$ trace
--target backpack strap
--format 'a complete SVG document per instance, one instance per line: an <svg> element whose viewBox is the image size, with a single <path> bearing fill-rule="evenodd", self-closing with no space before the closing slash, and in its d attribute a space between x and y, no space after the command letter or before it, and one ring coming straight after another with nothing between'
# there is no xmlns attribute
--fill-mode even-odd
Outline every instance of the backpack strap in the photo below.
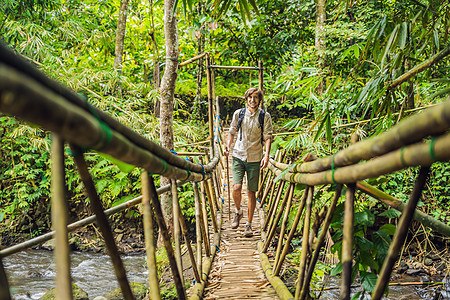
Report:
<svg viewBox="0 0 450 300"><path fill-rule="evenodd" d="M261 144L264 144L263 135L264 126L265 116L266 111L263 109L260 110L259 118L259 122L261 130Z"/></svg>
<svg viewBox="0 0 450 300"><path fill-rule="evenodd" d="M240 131L240 141L242 141L242 132L241 127L242 123L246 110L246 108L244 108L240 109L240 110L237 122L237 131Z"/></svg>

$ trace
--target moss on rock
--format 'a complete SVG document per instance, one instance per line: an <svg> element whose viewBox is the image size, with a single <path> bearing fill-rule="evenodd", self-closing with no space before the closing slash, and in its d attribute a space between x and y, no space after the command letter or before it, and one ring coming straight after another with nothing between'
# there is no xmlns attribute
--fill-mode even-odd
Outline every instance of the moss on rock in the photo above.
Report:
<svg viewBox="0 0 450 300"><path fill-rule="evenodd" d="M76 300L89 300L88 294L76 284L72 283L72 287L73 299ZM56 298L56 289L52 289L49 291L40 298L40 300L55 300Z"/></svg>
<svg viewBox="0 0 450 300"><path fill-rule="evenodd" d="M136 282L130 282L130 287L134 295L136 300L143 300L147 294L148 289L144 284ZM124 299L120 288L118 288L108 294L106 298L109 300L120 300Z"/></svg>

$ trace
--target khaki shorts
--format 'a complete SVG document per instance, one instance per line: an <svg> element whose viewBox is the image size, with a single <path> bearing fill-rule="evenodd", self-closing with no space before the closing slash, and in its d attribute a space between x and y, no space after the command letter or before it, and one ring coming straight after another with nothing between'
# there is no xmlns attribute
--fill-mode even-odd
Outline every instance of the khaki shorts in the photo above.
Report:
<svg viewBox="0 0 450 300"><path fill-rule="evenodd" d="M233 174L233 184L242 184L243 180L244 174L247 173L247 189L254 192L258 191L259 180L260 170L260 162L245 162L233 156L232 170Z"/></svg>

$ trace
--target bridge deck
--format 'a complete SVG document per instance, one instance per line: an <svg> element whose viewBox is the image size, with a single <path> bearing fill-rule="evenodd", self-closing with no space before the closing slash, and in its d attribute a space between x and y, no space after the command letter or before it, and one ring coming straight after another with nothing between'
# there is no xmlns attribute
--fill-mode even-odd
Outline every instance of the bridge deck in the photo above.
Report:
<svg viewBox="0 0 450 300"><path fill-rule="evenodd" d="M247 202L246 187L244 184L242 198L242 207L244 216L241 220L240 225L237 229L231 229L231 221L228 217L228 198L225 197L226 201L224 205L222 219L223 217L220 250L216 257L208 285L205 290L205 299L279 299L275 291L265 277L259 258L259 253L257 249L257 242L261 239L260 232L260 220L258 212L258 208L256 208L252 225L254 235L250 239L243 236L245 224L247 220ZM234 204L231 199L231 212L235 211Z"/></svg>

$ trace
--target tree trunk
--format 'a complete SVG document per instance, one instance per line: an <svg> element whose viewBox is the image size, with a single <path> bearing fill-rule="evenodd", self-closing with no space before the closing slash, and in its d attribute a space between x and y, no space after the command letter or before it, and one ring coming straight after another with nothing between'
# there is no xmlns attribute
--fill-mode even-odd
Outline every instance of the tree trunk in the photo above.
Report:
<svg viewBox="0 0 450 300"><path fill-rule="evenodd" d="M122 62L124 43L126 24L127 20L127 16L128 6L129 0L121 0L117 25L115 45L115 51L114 68L120 72L122 69Z"/></svg>
<svg viewBox="0 0 450 300"><path fill-rule="evenodd" d="M152 31L150 34L152 40L153 50L153 86L155 90L159 89L160 87L160 75L159 62L158 58L159 56L158 50L158 46L155 35L154 15L153 6L153 0L150 0L151 17L152 27ZM155 102L154 109L154 115L158 118L160 115L160 102L158 98Z"/></svg>
<svg viewBox="0 0 450 300"><path fill-rule="evenodd" d="M164 25L165 29L166 63L164 72L161 83L160 92L160 140L163 147L169 150L173 150L173 103L175 87L177 77L178 61L178 43L177 20L174 8L175 0L165 0ZM172 195L166 192L162 198L161 196L161 204L163 213L168 226L170 226L172 232L173 232L172 223L173 218L172 207ZM161 186L171 183L170 180L164 177L161 177Z"/></svg>
<svg viewBox="0 0 450 300"><path fill-rule="evenodd" d="M205 59L201 58L197 61L197 88L194 106L195 115L199 116L200 120L202 115L201 108L201 90L202 86L203 68L204 60ZM197 55L199 55L203 53L205 45L205 37L203 33L202 32L203 25L197 32L198 36L197 37ZM204 10L204 6L203 2L199 2L198 7L198 15L202 15L202 10Z"/></svg>
<svg viewBox="0 0 450 300"><path fill-rule="evenodd" d="M315 48L317 55L317 66L319 73L323 74L325 71L325 31L326 9L326 0L316 0L316 17L315 40ZM320 95L325 90L325 86L324 79L322 79L318 87L317 91ZM325 76L322 77L325 78Z"/></svg>

